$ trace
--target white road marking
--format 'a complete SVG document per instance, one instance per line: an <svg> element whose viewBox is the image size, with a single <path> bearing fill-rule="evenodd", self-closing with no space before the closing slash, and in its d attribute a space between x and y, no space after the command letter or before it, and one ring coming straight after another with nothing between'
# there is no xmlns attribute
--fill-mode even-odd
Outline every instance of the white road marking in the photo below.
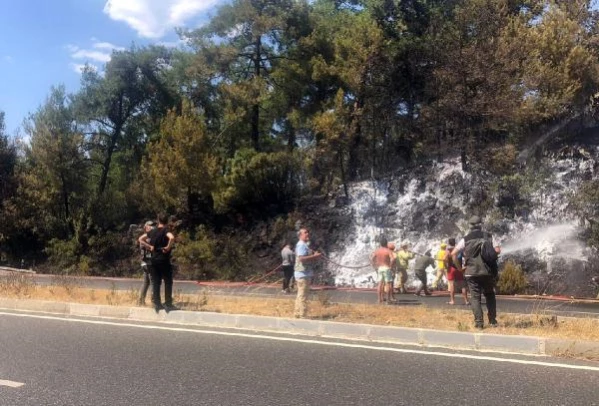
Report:
<svg viewBox="0 0 599 406"><path fill-rule="evenodd" d="M19 313L0 312L0 315L17 317L32 318L89 324L106 325L120 327L130 327L143 329L185 332L200 334L250 338L288 342L294 342L306 344L362 349L400 353L417 354L429 356L434 356L475 360L482 361L488 361L557 368L592 371L599 372L599 367L584 365L577 365L508 358L504 358L458 353L451 353L400 348L377 346L362 344L324 341L312 339L303 339L291 337L284 337L254 334L184 328L112 322L101 320L90 320Z"/></svg>
<svg viewBox="0 0 599 406"><path fill-rule="evenodd" d="M0 380L0 386L5 386L14 388L18 388L23 386L25 385L24 383L7 380Z"/></svg>

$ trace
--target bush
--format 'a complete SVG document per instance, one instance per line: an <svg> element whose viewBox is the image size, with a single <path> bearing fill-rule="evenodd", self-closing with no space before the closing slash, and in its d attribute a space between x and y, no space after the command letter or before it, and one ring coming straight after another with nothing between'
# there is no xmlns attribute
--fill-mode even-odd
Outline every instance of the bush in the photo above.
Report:
<svg viewBox="0 0 599 406"><path fill-rule="evenodd" d="M214 195L215 208L222 213L229 211L252 212L259 214L268 214L269 210L273 209L280 212L285 211L292 205L299 192L300 181L299 176L301 163L297 155L285 152L263 153L248 149L238 150L233 159L229 161L227 172L221 181Z"/></svg>
<svg viewBox="0 0 599 406"><path fill-rule="evenodd" d="M184 232L178 236L176 248L172 253L180 275L192 280L209 279L234 280L243 278L247 270L247 254L243 249L242 241L236 241L232 236L225 234L218 235L207 230L204 226L199 226L194 235Z"/></svg>
<svg viewBox="0 0 599 406"><path fill-rule="evenodd" d="M49 263L54 266L53 272L57 271L59 273L65 270L72 270L79 260L80 246L76 239L62 240L54 238L49 241L47 247L43 250L48 256Z"/></svg>
<svg viewBox="0 0 599 406"><path fill-rule="evenodd" d="M525 274L521 266L510 260L505 263L502 272L500 272L499 279L497 286L499 293L511 295L524 292L528 284Z"/></svg>

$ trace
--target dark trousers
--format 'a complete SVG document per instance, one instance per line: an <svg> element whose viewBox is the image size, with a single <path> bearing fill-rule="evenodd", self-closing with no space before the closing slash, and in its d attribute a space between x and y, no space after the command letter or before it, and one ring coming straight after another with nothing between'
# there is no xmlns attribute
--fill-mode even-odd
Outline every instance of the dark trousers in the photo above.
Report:
<svg viewBox="0 0 599 406"><path fill-rule="evenodd" d="M138 300L139 304L143 304L145 301L146 295L151 282L151 265L144 265L142 266L143 272L143 283L139 293L139 298Z"/></svg>
<svg viewBox="0 0 599 406"><path fill-rule="evenodd" d="M293 277L294 273L294 269L293 265L283 265L282 268L284 277L283 280L283 290L285 290L289 289L290 285L291 278Z"/></svg>
<svg viewBox="0 0 599 406"><path fill-rule="evenodd" d="M428 291L427 284L427 278L426 274L416 274L416 276L419 280L421 284L419 288L417 290L415 294L418 295L424 290L425 294L429 295L431 293Z"/></svg>
<svg viewBox="0 0 599 406"><path fill-rule="evenodd" d="M496 323L496 299L494 289L494 283L495 285L494 277L489 275L483 276L471 276L466 278L467 283L471 294L471 305L473 312L476 326L482 327L484 325L482 308L481 303L481 296L484 295L486 302L489 323Z"/></svg>
<svg viewBox="0 0 599 406"><path fill-rule="evenodd" d="M173 280L173 274L170 262L153 262L151 269L152 297L153 304L160 305L161 301L160 290L162 279L164 279L165 289L165 306L172 306L173 302L172 294Z"/></svg>

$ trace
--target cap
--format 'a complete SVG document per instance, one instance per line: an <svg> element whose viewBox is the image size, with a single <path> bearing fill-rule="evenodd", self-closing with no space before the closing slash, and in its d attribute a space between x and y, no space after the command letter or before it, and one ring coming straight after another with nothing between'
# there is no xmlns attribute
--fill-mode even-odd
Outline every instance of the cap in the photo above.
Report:
<svg viewBox="0 0 599 406"><path fill-rule="evenodd" d="M144 225L145 226L149 226L153 227L155 225L154 221L146 221Z"/></svg>
<svg viewBox="0 0 599 406"><path fill-rule="evenodd" d="M401 247L403 248L407 248L409 245L409 243L407 242L402 242Z"/></svg>
<svg viewBox="0 0 599 406"><path fill-rule="evenodd" d="M440 247L442 248L446 248L447 246L447 244L445 243L441 243Z"/></svg>
<svg viewBox="0 0 599 406"><path fill-rule="evenodd" d="M475 215L470 218L469 223L471 226L480 225L482 222L481 218L479 216Z"/></svg>

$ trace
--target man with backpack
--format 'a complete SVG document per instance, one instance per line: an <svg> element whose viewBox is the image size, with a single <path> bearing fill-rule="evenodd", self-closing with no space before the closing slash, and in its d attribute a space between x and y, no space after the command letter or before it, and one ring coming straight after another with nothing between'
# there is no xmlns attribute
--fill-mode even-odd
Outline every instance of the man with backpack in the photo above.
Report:
<svg viewBox="0 0 599 406"><path fill-rule="evenodd" d="M452 259L454 264L459 271L464 273L471 295L471 301L475 322L475 327L481 330L484 326L483 315L481 303L481 295L485 296L488 314L489 326L497 326L496 313L496 300L494 287L498 274L497 258L500 251L499 247L494 248L492 244L492 237L490 233L482 231L482 221L479 216L474 216L469 220L470 230L452 251ZM458 261L458 255L463 252L463 261Z"/></svg>

